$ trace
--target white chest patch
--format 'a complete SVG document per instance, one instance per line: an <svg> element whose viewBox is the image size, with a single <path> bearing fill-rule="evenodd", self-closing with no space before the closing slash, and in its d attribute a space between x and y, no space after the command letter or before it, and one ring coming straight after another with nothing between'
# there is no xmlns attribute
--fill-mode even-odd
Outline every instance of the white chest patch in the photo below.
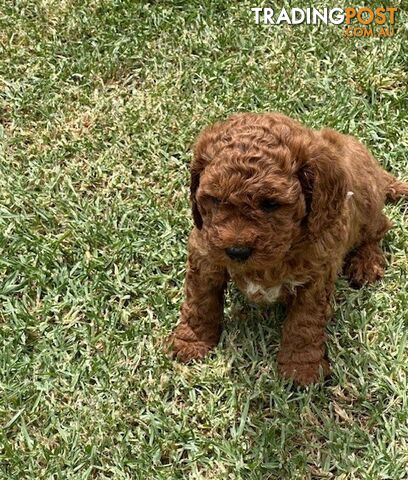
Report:
<svg viewBox="0 0 408 480"><path fill-rule="evenodd" d="M257 299L262 299L264 302L271 303L275 302L278 298L280 294L281 289L281 285L267 289L264 288L260 285L250 281L246 285L245 292L251 300L252 298Z"/></svg>

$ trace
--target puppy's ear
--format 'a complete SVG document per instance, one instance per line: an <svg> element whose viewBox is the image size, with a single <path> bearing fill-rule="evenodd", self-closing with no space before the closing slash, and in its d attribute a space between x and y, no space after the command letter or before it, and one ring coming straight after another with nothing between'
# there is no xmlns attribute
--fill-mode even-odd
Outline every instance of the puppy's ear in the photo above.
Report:
<svg viewBox="0 0 408 480"><path fill-rule="evenodd" d="M214 147L217 135L215 125L204 130L198 137L194 147L193 161L192 161L190 169L190 197L192 208L192 214L195 225L198 229L201 229L203 225L203 221L197 204L196 193L199 186L201 174L212 159L214 154Z"/></svg>
<svg viewBox="0 0 408 480"><path fill-rule="evenodd" d="M349 185L349 181L346 170L339 156L335 150L321 141L312 141L308 145L300 154L299 160L301 166L298 172L298 177L301 183L305 199L307 214L306 221L309 231L315 235L329 228L341 212L344 206Z"/></svg>
<svg viewBox="0 0 408 480"><path fill-rule="evenodd" d="M198 189L201 171L198 168L194 168L195 161L193 159L193 163L191 169L190 192L190 197L192 209L192 214L194 223L197 228L200 229L202 228L203 222L201 214L200 214L195 194Z"/></svg>

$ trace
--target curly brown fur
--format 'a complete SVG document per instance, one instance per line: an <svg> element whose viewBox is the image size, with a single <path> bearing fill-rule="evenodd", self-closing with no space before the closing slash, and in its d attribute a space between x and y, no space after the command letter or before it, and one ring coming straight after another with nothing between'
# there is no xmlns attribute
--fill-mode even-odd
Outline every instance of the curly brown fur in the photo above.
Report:
<svg viewBox="0 0 408 480"><path fill-rule="evenodd" d="M329 129L314 131L281 114L259 114L245 113L235 115L204 130L197 140L191 171L191 199L195 227L190 235L188 263L185 286L186 297L181 310L181 320L171 338L173 355L183 361L202 357L217 344L221 330L224 291L228 281L232 279L249 299L256 302L284 301L288 306L288 314L283 326L282 342L278 357L278 368L282 375L304 385L317 381L329 373L329 364L325 357L325 326L331 314L330 302L336 278L344 263L351 282L359 286L383 277L384 258L378 242L392 225L382 212L386 197L395 200L407 194L407 184L398 181L382 169L364 146L351 136L346 136Z"/></svg>

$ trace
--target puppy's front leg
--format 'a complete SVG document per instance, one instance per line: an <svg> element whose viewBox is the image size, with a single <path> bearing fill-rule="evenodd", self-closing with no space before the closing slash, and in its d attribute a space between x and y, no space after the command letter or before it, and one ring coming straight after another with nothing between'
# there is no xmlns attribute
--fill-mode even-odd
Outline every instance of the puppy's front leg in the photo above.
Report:
<svg viewBox="0 0 408 480"><path fill-rule="evenodd" d="M312 282L299 289L289 308L288 316L284 323L283 328L281 346L278 356L278 365L279 371L283 377L293 379L297 384L304 385L318 382L321 374L326 377L330 372L329 364L325 357L325 328L331 313L330 299L334 286L334 280L327 282L326 277Z"/></svg>
<svg viewBox="0 0 408 480"><path fill-rule="evenodd" d="M185 284L185 300L181 308L181 320L170 338L171 349L174 357L185 362L203 357L218 343L221 331L221 323L223 316L223 306L224 292L228 277L225 269L212 265L208 258L199 253L190 238L188 263Z"/></svg>

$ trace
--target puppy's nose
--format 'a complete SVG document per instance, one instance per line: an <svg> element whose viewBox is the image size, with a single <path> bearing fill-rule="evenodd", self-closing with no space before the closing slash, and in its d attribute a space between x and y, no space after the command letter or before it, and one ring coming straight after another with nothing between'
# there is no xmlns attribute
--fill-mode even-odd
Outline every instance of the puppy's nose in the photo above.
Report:
<svg viewBox="0 0 408 480"><path fill-rule="evenodd" d="M233 246L235 247L230 247L225 249L226 253L231 259L236 261L243 262L247 260L250 256L252 253L253 249L249 247L239 247Z"/></svg>

